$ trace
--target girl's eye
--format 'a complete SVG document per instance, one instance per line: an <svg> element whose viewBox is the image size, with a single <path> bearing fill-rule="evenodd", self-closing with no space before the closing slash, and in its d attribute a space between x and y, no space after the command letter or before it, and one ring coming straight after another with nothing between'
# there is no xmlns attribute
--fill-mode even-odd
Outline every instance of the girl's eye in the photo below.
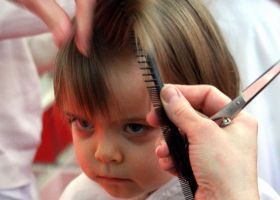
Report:
<svg viewBox="0 0 280 200"><path fill-rule="evenodd" d="M82 119L74 118L69 122L71 122L73 129L74 127L77 131L84 132L93 132L94 130L94 129L93 125L86 120Z"/></svg>
<svg viewBox="0 0 280 200"><path fill-rule="evenodd" d="M125 125L124 130L129 133L132 134L138 135L143 134L143 132L147 129L145 125L134 123L129 124Z"/></svg>

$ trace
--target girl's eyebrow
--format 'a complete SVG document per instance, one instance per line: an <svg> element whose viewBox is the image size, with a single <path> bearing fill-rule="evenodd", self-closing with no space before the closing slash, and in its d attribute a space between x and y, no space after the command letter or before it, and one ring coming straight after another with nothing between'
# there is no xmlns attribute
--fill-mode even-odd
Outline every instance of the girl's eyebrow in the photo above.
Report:
<svg viewBox="0 0 280 200"><path fill-rule="evenodd" d="M146 120L146 116L129 116L131 117L127 116L129 117L125 117L113 120L113 121L110 122L113 123L117 123L124 122L128 123L137 121L140 122L147 122ZM66 111L62 113L64 114L64 115L70 118L77 118L81 120L87 120L87 117L83 116L79 114L74 113Z"/></svg>
<svg viewBox="0 0 280 200"><path fill-rule="evenodd" d="M129 121L127 122L132 121L146 121L146 118L145 117L141 118L143 117L130 117L132 118L127 118L123 120L125 121Z"/></svg>
<svg viewBox="0 0 280 200"><path fill-rule="evenodd" d="M132 116L134 117L127 117L126 119L126 117L115 120L110 123L118 123L122 122L126 123L139 122L147 122L145 117L140 117L136 116L138 117Z"/></svg>
<svg viewBox="0 0 280 200"><path fill-rule="evenodd" d="M73 117L76 118L84 120L86 120L86 118L81 116L80 115L68 112L64 112L64 114L65 116L73 118Z"/></svg>

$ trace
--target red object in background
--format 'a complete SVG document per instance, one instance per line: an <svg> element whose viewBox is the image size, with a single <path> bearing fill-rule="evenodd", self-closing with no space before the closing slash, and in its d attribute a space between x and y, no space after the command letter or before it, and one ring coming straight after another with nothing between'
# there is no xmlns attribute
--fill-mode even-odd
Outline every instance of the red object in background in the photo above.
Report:
<svg viewBox="0 0 280 200"><path fill-rule="evenodd" d="M58 155L71 143L72 143L72 138L68 123L63 116L56 106L52 105L43 113L43 127L42 132L41 143L39 147L35 156L34 162L37 163L52 163L56 161Z"/></svg>

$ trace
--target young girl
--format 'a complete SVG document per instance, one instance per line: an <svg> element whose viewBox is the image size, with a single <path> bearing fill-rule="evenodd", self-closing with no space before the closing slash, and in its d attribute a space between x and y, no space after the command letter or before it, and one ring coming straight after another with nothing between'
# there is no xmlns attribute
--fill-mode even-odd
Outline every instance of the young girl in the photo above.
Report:
<svg viewBox="0 0 280 200"><path fill-rule="evenodd" d="M67 45L59 51L54 83L56 102L68 118L71 125L75 151L80 165L84 173L73 181L63 194L62 199L113 199L118 198L141 199L184 199L177 179L161 169L155 154L155 144L162 136L160 129L150 126L146 120L146 115L151 109L151 104L135 54L135 38L137 38L143 50L154 55L161 72L162 78L166 83L189 84L208 84L213 85L232 98L238 94L239 88L239 79L236 67L213 20L199 0L100 0L97 3L91 48L87 58L81 55L75 45L73 37Z"/></svg>

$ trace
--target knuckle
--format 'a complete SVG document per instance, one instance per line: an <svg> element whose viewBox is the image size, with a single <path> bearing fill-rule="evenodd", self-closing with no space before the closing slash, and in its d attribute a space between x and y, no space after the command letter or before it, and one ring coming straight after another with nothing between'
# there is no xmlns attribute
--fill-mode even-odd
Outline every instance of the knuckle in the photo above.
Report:
<svg viewBox="0 0 280 200"><path fill-rule="evenodd" d="M212 85L208 85L209 89L209 93L217 94L222 92L219 90L219 89Z"/></svg>
<svg viewBox="0 0 280 200"><path fill-rule="evenodd" d="M219 91L217 88L212 85L209 85L209 90L215 92Z"/></svg>
<svg viewBox="0 0 280 200"><path fill-rule="evenodd" d="M187 110L187 105L186 104L182 104L178 106L174 109L173 116L174 114L174 116L179 118L184 117L185 114Z"/></svg>

